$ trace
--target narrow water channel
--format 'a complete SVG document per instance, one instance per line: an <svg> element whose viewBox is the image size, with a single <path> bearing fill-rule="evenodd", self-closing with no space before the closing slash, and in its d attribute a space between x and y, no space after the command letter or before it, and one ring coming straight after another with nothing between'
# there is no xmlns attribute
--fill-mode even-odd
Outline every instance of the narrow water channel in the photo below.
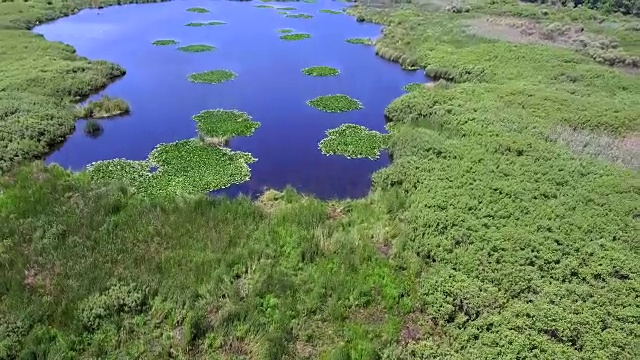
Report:
<svg viewBox="0 0 640 360"><path fill-rule="evenodd" d="M119 6L96 10L88 10L33 29L52 41L59 41L75 46L79 55L92 59L102 59L118 63L127 70L126 76L106 88L104 94L124 98L131 106L131 115L101 121L105 132L95 139L83 133L84 121L78 121L75 134L45 160L73 170L82 170L92 162L117 158L143 161L156 145L196 137L196 129L192 116L206 109L237 109L250 115L262 125L252 136L233 138L228 146L232 149L248 152L259 160L251 165L250 181L215 192L233 195L240 193L256 194L267 188L281 189L287 185L320 198L353 198L365 196L370 189L372 173L390 163L386 152L378 160L352 159L337 155L327 156L320 152L318 144L328 130L348 122L385 133L384 108L395 98L403 94L403 86L409 83L426 81L421 71L409 72L374 55L374 47L347 43L346 38L380 36L381 26L357 22L349 15L322 13L321 9L341 10L345 4L331 1L313 3L295 2L248 2L188 0L153 4ZM362 102L364 109L342 113L325 113L307 105L307 101L319 95L345 94ZM186 80L189 74L213 69L228 69L238 74L237 79L219 84L196 84ZM178 51L175 46L155 46L150 43L159 39L175 39L182 45L209 44L216 47L215 51L196 53ZM340 70L340 75L329 77L303 76L301 69L317 65L331 66ZM312 35L308 40L282 41L278 29L287 28ZM289 18L274 8L259 8L255 5L297 8L288 12L314 15L311 19ZM189 22L223 20L226 25L195 27L184 26ZM204 7L209 13L186 12L189 7Z"/></svg>

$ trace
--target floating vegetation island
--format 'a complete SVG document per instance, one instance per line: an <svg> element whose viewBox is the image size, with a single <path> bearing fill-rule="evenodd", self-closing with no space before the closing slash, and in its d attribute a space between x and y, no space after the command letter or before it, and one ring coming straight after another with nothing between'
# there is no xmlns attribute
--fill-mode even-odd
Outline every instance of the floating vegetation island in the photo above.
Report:
<svg viewBox="0 0 640 360"><path fill-rule="evenodd" d="M325 66L316 66L312 67L306 68L302 70L302 73L306 75L319 77L330 76L335 76L339 74L340 72L339 70L331 67Z"/></svg>
<svg viewBox="0 0 640 360"><path fill-rule="evenodd" d="M259 122L253 121L251 117L247 113L236 110L231 110L216 109L212 110L205 110L194 116L193 119L197 124L197 129L199 133L204 139L206 143L211 143L219 146L227 141L231 138L239 136L249 136L253 134L256 129L260 126Z"/></svg>
<svg viewBox="0 0 640 360"><path fill-rule="evenodd" d="M192 7L187 9L188 12L203 13L209 13L210 11L208 9L200 7Z"/></svg>
<svg viewBox="0 0 640 360"><path fill-rule="evenodd" d="M403 89L404 91L409 92L417 91L423 89L425 89L425 84L421 83L419 83L413 82L415 83L410 83L404 86Z"/></svg>
<svg viewBox="0 0 640 360"><path fill-rule="evenodd" d="M207 22L192 22L185 25L187 26L194 27L213 26L222 25L226 24L226 22L220 21L211 21Z"/></svg>
<svg viewBox="0 0 640 360"><path fill-rule="evenodd" d="M175 45L179 43L178 41L170 39L160 39L162 40L157 40L153 42L152 41L152 45L161 46Z"/></svg>
<svg viewBox="0 0 640 360"><path fill-rule="evenodd" d="M289 18L294 18L309 19L313 18L313 15L305 14L289 14L285 16Z"/></svg>
<svg viewBox="0 0 640 360"><path fill-rule="evenodd" d="M86 104L77 106L75 111L76 117L89 119L96 118L104 118L127 114L130 110L128 103L122 99L108 96L109 95L103 95L99 98L101 99L88 101Z"/></svg>
<svg viewBox="0 0 640 360"><path fill-rule="evenodd" d="M319 143L319 147L322 153L326 155L342 155L348 158L367 158L375 160L379 158L381 150L387 147L387 136L376 131L370 130L363 126L352 124L344 124L337 128L326 131L327 137Z"/></svg>
<svg viewBox="0 0 640 360"><path fill-rule="evenodd" d="M281 33L285 34L292 33L295 31L292 29L286 28L284 29L279 29L278 32Z"/></svg>
<svg viewBox="0 0 640 360"><path fill-rule="evenodd" d="M277 9L280 11L292 11L297 9L294 7L278 7Z"/></svg>
<svg viewBox="0 0 640 360"><path fill-rule="evenodd" d="M95 180L112 182L113 181L122 182L140 192L147 186L152 174L150 173L151 165L148 161L133 161L120 158L95 162L87 166L87 171L91 178Z"/></svg>
<svg viewBox="0 0 640 360"><path fill-rule="evenodd" d="M229 70L222 69L220 70L212 70L198 73L194 73L190 74L188 78L190 82L203 83L216 84L235 79L238 75L234 72Z"/></svg>
<svg viewBox="0 0 640 360"><path fill-rule="evenodd" d="M196 44L192 45L189 45L176 48L181 51L188 52L205 52L215 50L215 47L210 45L200 44Z"/></svg>
<svg viewBox="0 0 640 360"><path fill-rule="evenodd" d="M327 9L323 9L318 12L320 12L330 14L343 14L343 12L339 11L331 10Z"/></svg>
<svg viewBox="0 0 640 360"><path fill-rule="evenodd" d="M306 102L308 105L316 108L322 111L335 113L344 112L363 109L363 106L361 102L346 95L342 94L338 94L334 95L330 95L320 96Z"/></svg>
<svg viewBox="0 0 640 360"><path fill-rule="evenodd" d="M273 8L275 7L271 5L267 5L261 4L260 5L256 5L253 7L260 8Z"/></svg>
<svg viewBox="0 0 640 360"><path fill-rule="evenodd" d="M103 133L103 128L100 124L100 123L94 120L90 119L85 122L84 131L85 134L90 137L95 138L99 136Z"/></svg>
<svg viewBox="0 0 640 360"><path fill-rule="evenodd" d="M301 33L297 33L295 34L288 34L282 35L281 34L280 39L291 41L293 41L307 39L311 37L310 34Z"/></svg>
<svg viewBox="0 0 640 360"><path fill-rule="evenodd" d="M345 41L352 44L373 45L373 40L370 38L350 38Z"/></svg>

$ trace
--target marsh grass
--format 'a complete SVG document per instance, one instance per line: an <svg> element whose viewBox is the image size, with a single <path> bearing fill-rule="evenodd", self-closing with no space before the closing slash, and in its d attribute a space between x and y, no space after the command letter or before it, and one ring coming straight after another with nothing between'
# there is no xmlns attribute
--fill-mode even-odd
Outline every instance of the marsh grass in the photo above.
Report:
<svg viewBox="0 0 640 360"><path fill-rule="evenodd" d="M306 75L319 77L332 76L336 76L340 74L340 72L338 69L326 66L316 66L312 67L309 67L302 70L302 73Z"/></svg>
<svg viewBox="0 0 640 360"><path fill-rule="evenodd" d="M294 31L294 29L286 28L282 29L279 29L278 32L283 34L287 34L295 32Z"/></svg>
<svg viewBox="0 0 640 360"><path fill-rule="evenodd" d="M370 38L350 38L345 41L351 44L371 45L375 44L374 43L374 41Z"/></svg>
<svg viewBox="0 0 640 360"><path fill-rule="evenodd" d="M414 82L415 83L410 83L404 86L403 89L404 91L409 92L417 91L425 89L425 85L424 83L420 83Z"/></svg>
<svg viewBox="0 0 640 360"><path fill-rule="evenodd" d="M189 8L185 11L191 12L200 13L209 13L210 11L208 9L200 7L191 7L193 8Z"/></svg>
<svg viewBox="0 0 640 360"><path fill-rule="evenodd" d="M319 149L326 155L342 155L348 158L368 158L373 160L378 159L382 150L387 147L387 139L386 135L370 130L363 126L352 124L344 124L337 128L326 131L327 137L319 142Z"/></svg>
<svg viewBox="0 0 640 360"><path fill-rule="evenodd" d="M107 95L103 95L97 100L92 100L83 105L78 105L76 108L76 117L81 118L103 118L117 116L127 114L130 110L128 103L122 99L111 97Z"/></svg>
<svg viewBox="0 0 640 360"><path fill-rule="evenodd" d="M186 24L185 26L194 27L213 26L223 25L227 23L226 22L220 21L210 21L206 22L191 22Z"/></svg>
<svg viewBox="0 0 640 360"><path fill-rule="evenodd" d="M258 4L260 5L254 5L255 8L274 8L274 6L270 5Z"/></svg>
<svg viewBox="0 0 640 360"><path fill-rule="evenodd" d="M288 18L309 19L313 18L313 15L307 14L286 14L288 15L284 15Z"/></svg>
<svg viewBox="0 0 640 360"><path fill-rule="evenodd" d="M295 34L285 34L280 36L280 39L289 41L293 41L307 39L311 37L312 36L310 34L298 33Z"/></svg>
<svg viewBox="0 0 640 360"><path fill-rule="evenodd" d="M170 39L160 39L162 40L157 40L153 42L152 41L152 45L161 46L175 45L179 43L178 41Z"/></svg>
<svg viewBox="0 0 640 360"><path fill-rule="evenodd" d="M177 49L184 52L190 52L195 53L212 51L216 49L214 46L203 44L192 44L194 45L190 45L179 47Z"/></svg>
<svg viewBox="0 0 640 360"><path fill-rule="evenodd" d="M100 123L94 120L90 119L85 122L84 129L84 133L89 136L92 137L97 137L102 134L103 130L103 128L100 124Z"/></svg>
<svg viewBox="0 0 640 360"><path fill-rule="evenodd" d="M293 11L297 9L294 7L277 7L276 9L280 11Z"/></svg>
<svg viewBox="0 0 640 360"><path fill-rule="evenodd" d="M334 112L332 113L344 112L363 109L363 106L361 102L346 95L342 94L337 94L335 95L330 95L320 96L308 101L307 100L307 104L320 110L326 112Z"/></svg>
<svg viewBox="0 0 640 360"><path fill-rule="evenodd" d="M326 9L323 9L318 11L322 13L333 14L345 14L341 11L338 11Z"/></svg>
<svg viewBox="0 0 640 360"><path fill-rule="evenodd" d="M203 83L216 84L232 80L236 78L237 74L232 71L224 69L217 70L213 70L197 73L193 73L188 76L189 81L197 83Z"/></svg>
<svg viewBox="0 0 640 360"><path fill-rule="evenodd" d="M249 136L253 134L256 129L260 126L260 123L253 120L247 113L236 110L231 110L216 109L212 110L205 110L194 116L193 119L196 123L198 132L207 138L218 139L223 143L231 138L239 136Z"/></svg>

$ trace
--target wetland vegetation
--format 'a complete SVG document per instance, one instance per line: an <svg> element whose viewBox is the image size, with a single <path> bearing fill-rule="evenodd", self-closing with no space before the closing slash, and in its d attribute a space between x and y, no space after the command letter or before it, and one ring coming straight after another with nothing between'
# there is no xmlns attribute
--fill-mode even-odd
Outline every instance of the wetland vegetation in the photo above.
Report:
<svg viewBox="0 0 640 360"><path fill-rule="evenodd" d="M86 104L77 106L76 111L76 116L79 118L103 118L116 116L126 114L131 110L127 102L122 99L111 97L107 95L103 95L97 100L89 100Z"/></svg>
<svg viewBox="0 0 640 360"><path fill-rule="evenodd" d="M193 45L188 45L176 48L179 50L185 52L191 52L195 53L200 52L206 52L215 50L215 47L210 45L202 44L191 44Z"/></svg>
<svg viewBox="0 0 640 360"><path fill-rule="evenodd" d="M217 139L213 142L220 143L224 143L231 138L239 136L250 136L260 126L259 122L253 121L247 113L236 110L228 110L216 109L214 110L205 110L194 116L193 119L197 124L197 129L199 133L206 138Z"/></svg>
<svg viewBox="0 0 640 360"><path fill-rule="evenodd" d="M200 7L191 7L193 8L189 8L186 10L190 12L201 13L209 13L210 11L208 9Z"/></svg>
<svg viewBox="0 0 640 360"><path fill-rule="evenodd" d="M153 45L162 46L175 45L179 43L178 41L170 39L163 39L159 40L155 40L154 42L152 42Z"/></svg>
<svg viewBox="0 0 640 360"><path fill-rule="evenodd" d="M339 75L340 71L338 69L326 66L315 66L307 68L306 68L302 70L302 73L306 75L319 77L330 76L335 76Z"/></svg>
<svg viewBox="0 0 640 360"><path fill-rule="evenodd" d="M342 94L337 94L335 95L326 95L317 97L308 101L307 100L307 104L322 111L329 112L344 112L362 109L363 107L361 102L346 95Z"/></svg>
<svg viewBox="0 0 640 360"><path fill-rule="evenodd" d="M280 36L280 39L289 41L293 41L307 39L311 37L311 35L310 34L300 33L290 34L292 33L288 34L285 34Z"/></svg>
<svg viewBox="0 0 640 360"><path fill-rule="evenodd" d="M210 21L206 22L191 22L186 24L186 26L194 27L213 26L222 25L226 24L226 22L220 21Z"/></svg>
<svg viewBox="0 0 640 360"><path fill-rule="evenodd" d="M373 44L373 40L369 38L348 38L350 39L346 39L346 42L353 44L371 45Z"/></svg>
<svg viewBox="0 0 640 360"><path fill-rule="evenodd" d="M313 18L313 15L307 14L286 14L288 15L284 15L288 18L294 18L305 19L309 19Z"/></svg>
<svg viewBox="0 0 640 360"><path fill-rule="evenodd" d="M637 245L640 192L639 174L606 156L580 152L606 137L630 152L637 148L640 125L640 80L631 66L601 60L570 47L538 42L484 18L507 17L543 24L583 24L585 31L616 39L627 56L639 56L637 18L588 9L537 5L508 0L474 1L466 12L443 6L374 9L357 6L348 11L359 20L387 25L376 43L376 53L398 63L423 68L430 77L450 83L404 94L386 107L390 133L383 136L394 163L375 174L370 195L360 200L321 201L290 190L265 192L259 200L202 196L202 192L248 180L251 154L210 146L194 139L159 145L145 161L111 160L92 164L86 172L72 173L57 166L45 167L40 162L18 165L43 154L72 131L76 117L73 105L125 74L119 65L77 57L73 49L27 32L34 24L77 12L77 6L90 7L90 1L79 0L73 4L36 0L0 3L0 43L3 74L0 85L0 266L0 359L77 358L434 359L552 358L639 359L640 309L637 298L640 281L640 252ZM355 125L341 126L322 145L327 152L357 155L380 144L377 135ZM587 6L630 13L634 2L592 1ZM329 109L342 109L353 103L332 98L317 102ZM620 55L601 48L603 54Z"/></svg>
<svg viewBox="0 0 640 360"><path fill-rule="evenodd" d="M213 70L197 73L190 74L188 77L189 81L199 83L203 83L216 84L232 80L236 78L237 74L232 71L224 69L217 70Z"/></svg>
<svg viewBox="0 0 640 360"><path fill-rule="evenodd" d="M363 126L352 124L344 124L337 128L328 130L326 133L327 137L319 143L319 148L323 154L330 155L342 155L348 158L362 158L377 159L380 155L381 150L386 148L387 136L376 131L370 130Z"/></svg>

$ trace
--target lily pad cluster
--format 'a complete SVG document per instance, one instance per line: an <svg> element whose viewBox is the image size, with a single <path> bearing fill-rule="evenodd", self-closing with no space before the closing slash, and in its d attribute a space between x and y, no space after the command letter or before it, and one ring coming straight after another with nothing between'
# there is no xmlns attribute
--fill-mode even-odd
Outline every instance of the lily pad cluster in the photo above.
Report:
<svg viewBox="0 0 640 360"><path fill-rule="evenodd" d="M178 41L171 39L162 39L152 42L152 45L161 46L175 45L179 43Z"/></svg>
<svg viewBox="0 0 640 360"><path fill-rule="evenodd" d="M374 131L370 130L363 126L352 124L343 124L340 127L326 131L327 137L319 143L319 147L322 153L326 155L342 155L348 158L361 158L378 159L382 150L387 147L387 135Z"/></svg>
<svg viewBox="0 0 640 360"><path fill-rule="evenodd" d="M361 102L346 95L342 94L337 94L335 95L330 95L320 96L308 101L307 100L307 104L320 110L326 112L330 112L334 113L345 112L363 109L363 106Z"/></svg>
<svg viewBox="0 0 640 360"><path fill-rule="evenodd" d="M302 70L302 73L306 75L319 77L330 76L335 76L339 74L340 72L339 70L331 67L325 66L316 66L312 67L306 68Z"/></svg>
<svg viewBox="0 0 640 360"><path fill-rule="evenodd" d="M177 49L185 52L205 52L215 50L215 47L210 45L202 44L192 44L194 45L190 45L179 47Z"/></svg>
<svg viewBox="0 0 640 360"><path fill-rule="evenodd" d="M352 44L373 45L373 40L369 38L350 38L345 41Z"/></svg>
<svg viewBox="0 0 640 360"><path fill-rule="evenodd" d="M192 7L187 9L188 12L203 13L209 13L210 11L208 9L200 7Z"/></svg>
<svg viewBox="0 0 640 360"><path fill-rule="evenodd" d="M192 82L199 83L203 83L216 84L235 79L238 75L234 72L229 70L223 69L218 70L213 70L197 73L193 73L189 75L188 79Z"/></svg>
<svg viewBox="0 0 640 360"><path fill-rule="evenodd" d="M227 140L233 137L242 136L249 136L253 134L256 129L260 126L259 122L253 121L249 114L236 110L213 109L203 111L192 117L197 124L197 129L200 134L206 137L219 139L223 141Z"/></svg>
<svg viewBox="0 0 640 360"><path fill-rule="evenodd" d="M293 41L307 39L311 37L311 35L310 34L302 33L297 33L295 34L285 34L280 36L280 39L289 41Z"/></svg>
<svg viewBox="0 0 640 360"><path fill-rule="evenodd" d="M291 18L309 19L313 18L313 15L305 14L289 14L284 16Z"/></svg>
<svg viewBox="0 0 640 360"><path fill-rule="evenodd" d="M206 22L191 22L186 24L186 26L193 27L213 26L223 25L227 23L226 22L220 21L210 21Z"/></svg>

